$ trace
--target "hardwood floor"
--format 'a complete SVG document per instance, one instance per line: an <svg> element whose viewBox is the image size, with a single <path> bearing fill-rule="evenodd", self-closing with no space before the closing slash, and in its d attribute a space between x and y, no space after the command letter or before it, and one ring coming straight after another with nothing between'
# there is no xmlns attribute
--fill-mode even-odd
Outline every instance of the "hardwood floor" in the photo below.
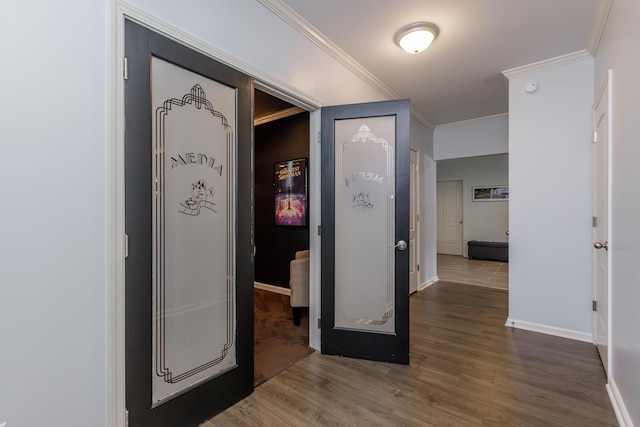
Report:
<svg viewBox="0 0 640 427"><path fill-rule="evenodd" d="M507 290L509 281L509 264L505 262L471 259L460 256L437 254L437 272L440 280Z"/></svg>
<svg viewBox="0 0 640 427"><path fill-rule="evenodd" d="M508 292L483 287L445 282L440 282L411 296L411 364L405 366L321 355L315 352L257 388L252 395L205 423L204 427L227 426L473 426L617 426L616 420L605 389L605 377L595 347L591 344L505 327Z"/></svg>

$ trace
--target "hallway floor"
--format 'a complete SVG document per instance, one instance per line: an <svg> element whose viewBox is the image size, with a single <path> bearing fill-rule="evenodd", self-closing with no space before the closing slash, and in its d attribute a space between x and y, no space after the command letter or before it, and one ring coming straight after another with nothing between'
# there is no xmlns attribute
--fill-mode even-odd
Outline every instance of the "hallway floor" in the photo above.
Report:
<svg viewBox="0 0 640 427"><path fill-rule="evenodd" d="M509 264L504 262L469 259L460 256L437 254L437 271L439 280L493 288L498 289L508 290L509 282Z"/></svg>
<svg viewBox="0 0 640 427"><path fill-rule="evenodd" d="M508 293L497 289L441 281L410 297L411 323L411 360L409 366L323 355L315 352L255 389L254 393L207 422L202 427L229 426L445 426L618 426L605 387L606 379L596 348L592 344L503 326L507 315Z"/></svg>

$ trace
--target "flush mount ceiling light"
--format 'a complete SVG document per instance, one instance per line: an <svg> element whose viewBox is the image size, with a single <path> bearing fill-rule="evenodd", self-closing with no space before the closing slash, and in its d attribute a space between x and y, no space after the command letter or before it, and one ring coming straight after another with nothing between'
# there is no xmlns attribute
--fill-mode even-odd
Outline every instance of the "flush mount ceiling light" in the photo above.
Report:
<svg viewBox="0 0 640 427"><path fill-rule="evenodd" d="M417 22L404 27L396 33L395 42L408 53L413 54L419 53L426 49L434 40L438 33L438 29L434 24L423 22Z"/></svg>

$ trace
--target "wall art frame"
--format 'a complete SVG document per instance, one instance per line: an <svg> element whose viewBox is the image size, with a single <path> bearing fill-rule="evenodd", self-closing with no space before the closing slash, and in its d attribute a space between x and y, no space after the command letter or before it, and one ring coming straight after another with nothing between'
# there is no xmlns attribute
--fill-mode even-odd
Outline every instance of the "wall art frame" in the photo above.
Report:
<svg viewBox="0 0 640 427"><path fill-rule="evenodd" d="M306 227L308 224L308 194L307 190L308 186L308 158L299 158L297 159L281 161L274 164L274 223L276 226L293 227Z"/></svg>
<svg viewBox="0 0 640 427"><path fill-rule="evenodd" d="M482 186L472 187L472 201L477 202L489 202L504 201L508 201L509 197L509 187L504 185L500 186Z"/></svg>

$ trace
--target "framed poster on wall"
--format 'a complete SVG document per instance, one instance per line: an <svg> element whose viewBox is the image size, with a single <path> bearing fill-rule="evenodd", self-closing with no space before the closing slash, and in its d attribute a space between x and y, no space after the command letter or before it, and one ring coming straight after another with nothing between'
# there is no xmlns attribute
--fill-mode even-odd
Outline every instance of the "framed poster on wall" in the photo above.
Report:
<svg viewBox="0 0 640 427"><path fill-rule="evenodd" d="M275 226L305 227L307 224L307 158L300 159L290 160L275 163L275 182L274 186L275 190Z"/></svg>
<svg viewBox="0 0 640 427"><path fill-rule="evenodd" d="M491 186L489 187L472 187L473 197L472 201L507 201L509 198L509 186Z"/></svg>

